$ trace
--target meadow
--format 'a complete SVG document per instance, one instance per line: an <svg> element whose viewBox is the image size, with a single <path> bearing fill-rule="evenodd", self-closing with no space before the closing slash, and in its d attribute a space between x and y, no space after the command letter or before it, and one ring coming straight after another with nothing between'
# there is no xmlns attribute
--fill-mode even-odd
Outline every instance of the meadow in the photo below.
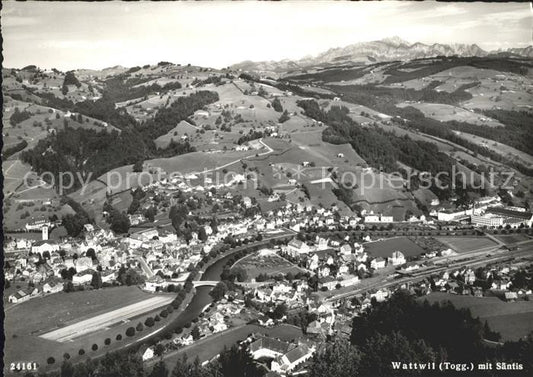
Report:
<svg viewBox="0 0 533 377"><path fill-rule="evenodd" d="M435 292L421 299L427 299L430 303L446 301L451 301L454 306L458 308L468 308L472 313L473 317L478 317L483 321L487 321L491 329L500 333L503 341L510 340L518 340L533 331L533 301L504 302L496 297L479 297L457 295Z"/></svg>

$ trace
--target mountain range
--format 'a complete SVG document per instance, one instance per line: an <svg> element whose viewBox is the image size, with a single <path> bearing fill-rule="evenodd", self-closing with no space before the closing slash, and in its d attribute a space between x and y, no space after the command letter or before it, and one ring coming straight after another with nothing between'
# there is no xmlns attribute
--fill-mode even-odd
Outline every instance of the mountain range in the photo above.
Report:
<svg viewBox="0 0 533 377"><path fill-rule="evenodd" d="M475 44L447 44L435 43L430 45L418 42L412 44L398 37L393 37L376 41L355 43L344 47L332 48L314 57L307 57L297 60L266 61L260 62L246 61L233 65L232 68L248 71L270 71L279 72L315 66L340 65L348 63L372 63L399 60L409 60L434 57L438 56L483 57L490 55L516 56L529 58L533 58L533 47L517 48L487 52Z"/></svg>

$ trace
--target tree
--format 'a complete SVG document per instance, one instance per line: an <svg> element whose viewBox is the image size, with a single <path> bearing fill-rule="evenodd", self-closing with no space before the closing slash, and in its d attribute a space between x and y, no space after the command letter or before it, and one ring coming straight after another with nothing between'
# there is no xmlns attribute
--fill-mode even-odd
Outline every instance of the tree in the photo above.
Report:
<svg viewBox="0 0 533 377"><path fill-rule="evenodd" d="M98 349L98 345L97 344L93 344L91 348L93 351L97 351Z"/></svg>
<svg viewBox="0 0 533 377"><path fill-rule="evenodd" d="M196 340L200 339L200 330L198 326L197 325L192 329L191 334L194 340Z"/></svg>
<svg viewBox="0 0 533 377"><path fill-rule="evenodd" d="M129 327L126 331L126 335L130 337L134 336L135 334L135 328L133 327Z"/></svg>
<svg viewBox="0 0 533 377"><path fill-rule="evenodd" d="M198 233L198 239L203 242L205 242L207 239L208 237L205 229L203 226L199 228Z"/></svg>
<svg viewBox="0 0 533 377"><path fill-rule="evenodd" d="M152 317L148 317L145 321L145 325L148 327L153 327L155 323L153 318Z"/></svg>
<svg viewBox="0 0 533 377"><path fill-rule="evenodd" d="M287 110L284 110L284 111L278 121L279 123L283 123L288 120L290 119L289 112L288 114Z"/></svg>
<svg viewBox="0 0 533 377"><path fill-rule="evenodd" d="M350 377L359 375L359 371L361 359L361 352L355 347L345 340L341 339L332 344L328 344L322 351L314 355L310 370L310 377Z"/></svg>
<svg viewBox="0 0 533 377"><path fill-rule="evenodd" d="M174 377L190 377L187 355L183 354L182 358L177 360L176 364L173 369L172 372L171 376Z"/></svg>
<svg viewBox="0 0 533 377"><path fill-rule="evenodd" d="M165 350L164 346L160 343L157 343L154 349L154 354L157 356L161 357L163 354Z"/></svg>
<svg viewBox="0 0 533 377"><path fill-rule="evenodd" d="M74 286L72 282L73 281L68 281L66 282L65 283L63 289L65 293L73 292L74 290Z"/></svg>
<svg viewBox="0 0 533 377"><path fill-rule="evenodd" d="M280 319L287 314L288 310L287 305L284 303L280 303L282 304L277 305L274 310L272 315L274 319Z"/></svg>
<svg viewBox="0 0 533 377"><path fill-rule="evenodd" d="M95 271L92 275L91 285L94 289L98 289L102 288L102 279L100 273Z"/></svg>
<svg viewBox="0 0 533 377"><path fill-rule="evenodd" d="M144 327L142 323L140 322L139 322L136 327L136 331L139 332L143 331Z"/></svg>
<svg viewBox="0 0 533 377"><path fill-rule="evenodd" d="M139 377L144 376L144 370L141 356L135 353L107 353L101 360L98 366L98 376L119 377Z"/></svg>
<svg viewBox="0 0 533 377"><path fill-rule="evenodd" d="M50 365L55 363L55 358L51 357L50 356L47 360L47 364L48 364Z"/></svg>
<svg viewBox="0 0 533 377"><path fill-rule="evenodd" d="M121 334L117 334L116 339L118 341L122 340L122 335Z"/></svg>
<svg viewBox="0 0 533 377"><path fill-rule="evenodd" d="M276 97L272 102L272 107L275 111L279 112L283 112L283 108L279 99L279 98Z"/></svg>
<svg viewBox="0 0 533 377"><path fill-rule="evenodd" d="M79 355L81 356L85 354L85 350L84 349L80 349L78 352L78 356Z"/></svg>
<svg viewBox="0 0 533 377"><path fill-rule="evenodd" d="M218 359L218 371L224 376L239 376L250 377L263 376L265 372L257 366L250 354L245 348L240 348L235 345L228 351L225 346Z"/></svg>
<svg viewBox="0 0 533 377"><path fill-rule="evenodd" d="M227 285L225 283L221 281L210 291L210 294L214 301L218 301L222 299L226 293L227 293L228 289Z"/></svg>
<svg viewBox="0 0 533 377"><path fill-rule="evenodd" d="M148 376L149 377L168 377L169 373L169 371L166 366L165 362L161 360L155 364L152 370Z"/></svg>
<svg viewBox="0 0 533 377"><path fill-rule="evenodd" d="M142 160L137 160L133 166L133 172L142 172L143 170L143 165L144 161Z"/></svg>
<svg viewBox="0 0 533 377"><path fill-rule="evenodd" d="M363 356L361 362L361 375L366 376L389 376L394 375L394 371L392 367L392 362L399 360L405 363L426 363L429 361L436 361L436 355L432 348L430 347L421 339L410 341L400 333L394 332L392 334L384 335L378 333L369 339L363 350Z"/></svg>
<svg viewBox="0 0 533 377"><path fill-rule="evenodd" d="M104 341L105 346L106 345L110 345L111 341L111 340L110 338L106 338Z"/></svg>
<svg viewBox="0 0 533 377"><path fill-rule="evenodd" d="M67 360L64 360L61 366L60 375L62 377L73 377L74 375L74 368L71 362Z"/></svg>
<svg viewBox="0 0 533 377"><path fill-rule="evenodd" d="M91 258L93 260L97 259L95 250L92 248L88 248L86 252L86 256Z"/></svg>

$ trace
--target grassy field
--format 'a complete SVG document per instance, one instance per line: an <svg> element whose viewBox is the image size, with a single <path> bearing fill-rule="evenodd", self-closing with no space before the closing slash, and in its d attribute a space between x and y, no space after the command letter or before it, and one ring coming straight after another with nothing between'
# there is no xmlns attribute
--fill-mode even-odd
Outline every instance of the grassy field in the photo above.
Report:
<svg viewBox="0 0 533 377"><path fill-rule="evenodd" d="M497 121L480 114L472 112L456 106L432 103L403 103L396 106L403 107L411 106L423 112L425 116L444 122L446 122L454 120L460 122L465 122L481 126L496 127L504 127L504 125Z"/></svg>
<svg viewBox="0 0 533 377"><path fill-rule="evenodd" d="M520 234L497 235L494 237L506 244L512 244L525 241L532 239L525 234L520 233Z"/></svg>
<svg viewBox="0 0 533 377"><path fill-rule="evenodd" d="M495 242L488 238L482 236L480 237L437 237L436 239L438 240L452 249L457 252L460 253L468 252L493 246L497 246Z"/></svg>
<svg viewBox="0 0 533 377"><path fill-rule="evenodd" d="M78 349L85 349L87 356L102 352L104 348L103 340L107 337L112 338L112 345L105 347L110 349L121 345L115 342L115 336L120 333L125 338L124 334L127 327L136 325L138 321L144 321L144 317L158 308L154 307L148 308L144 316L136 317L134 322L126 321L74 339L68 342L62 343L46 339L40 336L47 332L71 325L120 308L153 298L158 297L142 291L136 287L119 287L100 290L68 293L60 293L32 299L24 303L8 307L5 311L5 335L8 345L6 349L4 359L5 363L24 361L34 361L42 365L46 365L46 359L52 355L59 363L62 359L62 355L67 351L73 358L78 358ZM90 350L91 344L98 344L99 349L96 353Z"/></svg>
<svg viewBox="0 0 533 377"><path fill-rule="evenodd" d="M394 251L401 251L406 257L411 256L416 256L421 254L425 252L422 248L409 239L404 237L398 237L379 241L367 243L364 244L364 250L368 253L373 257L384 257L382 258L390 257Z"/></svg>
<svg viewBox="0 0 533 377"><path fill-rule="evenodd" d="M240 267L245 269L248 277L248 281L258 276L259 274L264 273L268 275L285 274L289 272L295 274L303 270L287 260L274 253L262 256L260 252L256 252L241 259L232 266L233 268Z"/></svg>
<svg viewBox="0 0 533 377"><path fill-rule="evenodd" d="M437 292L425 297L429 302L451 301L453 305L459 308L469 308L472 313L473 317L479 317L482 321L486 320L491 328L502 335L502 340L517 340L533 331L533 301L529 301L505 302L495 297L488 297L478 298L471 296L464 296Z"/></svg>
<svg viewBox="0 0 533 377"><path fill-rule="evenodd" d="M463 132L457 134L462 138L472 143L482 147L487 147L495 151L503 156L510 158L527 166L533 165L533 155L525 153L510 146L488 139L484 138L474 135Z"/></svg>

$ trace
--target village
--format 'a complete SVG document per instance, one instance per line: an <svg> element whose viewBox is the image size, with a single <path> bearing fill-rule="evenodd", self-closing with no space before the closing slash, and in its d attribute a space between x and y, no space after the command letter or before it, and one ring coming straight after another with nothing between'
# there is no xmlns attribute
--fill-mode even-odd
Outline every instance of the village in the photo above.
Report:
<svg viewBox="0 0 533 377"><path fill-rule="evenodd" d="M327 208L288 203L262 214L255 200L220 190L208 190L206 196L211 204L224 208L226 216L202 216L197 229L186 236L177 234L171 224L141 228L126 235L116 235L112 230L85 223L82 237L51 240L48 233L58 224L42 219L27 223L27 230L41 230L41 241L15 237L5 243L6 261L4 270L9 304L16 305L34 298L61 292L71 292L125 285L138 285L145 293L171 292L185 283L191 271L202 271L206 255L216 256L222 244L231 247L253 245L269 237L283 236L286 241L270 242L226 266L219 282L210 294L213 300L192 323L143 351L143 361L154 360L155 352L166 357L211 336L250 326L268 329L280 326L292 326L297 330L292 338L281 340L253 330L244 341L255 360L271 359L271 371L283 375L303 369L321 343L327 339L349 336L352 317L389 298L399 288L421 297L435 292L476 297L497 296L503 301L528 300L532 292L522 276L531 276L532 270L522 261L496 260L493 264L469 268L469 258L488 252L504 254L511 249L500 244L480 246L464 253L446 243L435 240L426 245L428 237L410 239L396 235L397 247L388 245L384 234L399 225L382 215L340 216L336 207ZM509 219L517 230L531 226L530 213L500 206L490 207L486 203L499 204L496 198L488 198L478 203L477 212ZM417 218L404 222L414 229L430 232L440 223L444 229L467 229L457 220L455 226L439 212L435 218ZM145 188L154 197L167 192L164 183ZM143 206L152 206L156 202L148 197ZM457 257L461 264L449 263ZM171 205L180 204L171 198ZM131 218L143 216L135 213Z"/></svg>

